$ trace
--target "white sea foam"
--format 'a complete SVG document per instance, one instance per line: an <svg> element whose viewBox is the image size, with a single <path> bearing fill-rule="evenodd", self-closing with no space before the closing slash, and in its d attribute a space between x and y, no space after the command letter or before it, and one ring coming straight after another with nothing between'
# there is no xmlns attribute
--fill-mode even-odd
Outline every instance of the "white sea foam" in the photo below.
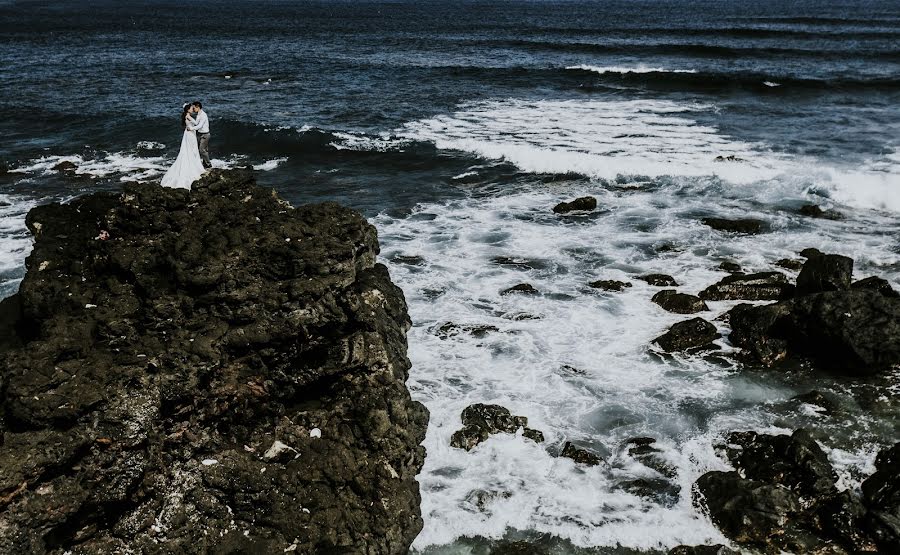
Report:
<svg viewBox="0 0 900 555"><path fill-rule="evenodd" d="M393 137L388 134L384 134L377 136L340 132L335 132L334 135L338 140L331 142L330 145L336 149L341 150L370 151L377 151L382 152L389 151L400 150L410 142L401 138Z"/></svg>
<svg viewBox="0 0 900 555"><path fill-rule="evenodd" d="M651 67L642 64L635 67L613 66L597 66L582 64L566 67L567 70L578 70L589 71L601 74L612 73L626 74L631 73L643 74L646 73L684 73L689 74L698 73L693 69L670 69L659 67Z"/></svg>
<svg viewBox="0 0 900 555"><path fill-rule="evenodd" d="M289 159L285 157L281 157L265 161L265 162L253 166L255 170L260 171L271 171L275 169L280 165Z"/></svg>
<svg viewBox="0 0 900 555"><path fill-rule="evenodd" d="M769 87L778 87L783 86L779 83L770 81L764 81L763 84Z"/></svg>

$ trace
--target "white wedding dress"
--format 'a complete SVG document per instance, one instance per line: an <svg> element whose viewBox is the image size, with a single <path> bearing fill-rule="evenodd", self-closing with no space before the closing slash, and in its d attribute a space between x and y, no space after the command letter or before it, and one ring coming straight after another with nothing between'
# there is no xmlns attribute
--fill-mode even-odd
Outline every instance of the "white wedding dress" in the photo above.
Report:
<svg viewBox="0 0 900 555"><path fill-rule="evenodd" d="M192 183L201 177L205 170L202 163L195 131L185 129L179 153L174 163L162 178L161 186L176 188L190 188ZM189 125L194 125L193 118L187 118Z"/></svg>

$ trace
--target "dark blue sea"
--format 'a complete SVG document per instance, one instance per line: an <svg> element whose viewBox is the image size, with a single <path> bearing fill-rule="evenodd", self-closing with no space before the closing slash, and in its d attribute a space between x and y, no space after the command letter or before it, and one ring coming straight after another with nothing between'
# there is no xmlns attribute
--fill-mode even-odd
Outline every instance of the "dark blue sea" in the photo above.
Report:
<svg viewBox="0 0 900 555"><path fill-rule="evenodd" d="M897 440L900 406L895 402L867 403L875 391L900 391L900 375L883 382L842 382L808 373L749 373L718 359L662 356L647 345L678 318L648 301L656 289L633 278L649 271L672 274L685 292L695 293L725 275L717 266L731 260L749 271L796 272L774 265L809 246L855 258L855 279L878 274L900 287L900 5L895 1L317 1L83 1L0 1L0 297L16 291L31 244L23 219L29 207L98 190L114 190L126 181L158 181L178 152L182 103L199 99L210 116L214 166L255 166L259 181L295 204L333 199L362 211L379 230L383 260L406 295L415 327L410 331L411 392L432 411L421 478L425 527L414 548L429 553L465 553L502 538L554 538L554 549L661 550L683 543L724 542L722 535L691 502L691 485L702 472L726 467L711 445L732 429L788 432L802 425L816 430L846 489L859 487L880 447ZM542 446L516 436L497 436L469 453L448 446L463 407L475 402L503 404L546 435ZM634 436L653 436L677 476L657 495L638 494L626 486L635 480L659 478L624 452L625 441ZM857 411L852 422L834 420L790 398L813 388L831 392ZM698 221L705 216L760 218L768 233L735 237L711 230ZM585 470L556 455L567 440L603 453L609 464ZM550 210L558 201L594 195L600 208L589 216L561 219ZM487 337L434 333L445 322L496 327ZM619 294L596 292L585 285L596 278L632 281L634 286ZM807 203L838 211L843 220L811 219L796 212ZM540 296L499 295L499 291L523 281L535 285ZM727 326L714 318L735 303L721 302L709 317L727 335ZM76 165L69 173L53 169L64 161Z"/></svg>

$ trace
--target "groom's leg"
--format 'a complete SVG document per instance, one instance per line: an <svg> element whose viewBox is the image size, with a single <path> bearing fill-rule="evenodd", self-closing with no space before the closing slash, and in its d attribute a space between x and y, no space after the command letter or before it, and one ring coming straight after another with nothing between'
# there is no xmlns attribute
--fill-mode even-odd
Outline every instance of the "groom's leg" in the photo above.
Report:
<svg viewBox="0 0 900 555"><path fill-rule="evenodd" d="M209 155L208 147L210 136L209 132L204 134L198 134L198 146L203 165L207 168L211 168L212 166Z"/></svg>

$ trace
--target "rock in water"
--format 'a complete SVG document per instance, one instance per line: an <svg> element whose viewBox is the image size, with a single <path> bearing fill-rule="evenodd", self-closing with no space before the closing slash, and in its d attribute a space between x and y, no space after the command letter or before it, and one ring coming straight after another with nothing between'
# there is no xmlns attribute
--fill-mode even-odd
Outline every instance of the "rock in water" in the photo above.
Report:
<svg viewBox="0 0 900 555"><path fill-rule="evenodd" d="M731 341L735 346L742 347L747 355L769 367L790 355L810 358L820 367L848 374L868 375L887 370L900 363L900 299L887 297L875 291L863 289L820 293L764 306L739 305L730 311Z"/></svg>
<svg viewBox="0 0 900 555"><path fill-rule="evenodd" d="M664 274L654 273L636 277L637 278L653 286L668 287L676 287L679 285L672 276Z"/></svg>
<svg viewBox="0 0 900 555"><path fill-rule="evenodd" d="M709 309L705 302L697 296L682 293L678 293L674 290L665 290L657 292L652 298L651 301L657 304L665 310L675 313L682 314L691 314L703 311L708 311Z"/></svg>
<svg viewBox="0 0 900 555"><path fill-rule="evenodd" d="M451 446L469 451L496 433L516 433L519 428L524 428L522 435L536 442L542 442L544 438L541 432L527 427L528 419L523 416L514 416L503 406L478 403L466 407L461 414L463 428L455 432L451 437Z"/></svg>
<svg viewBox="0 0 900 555"><path fill-rule="evenodd" d="M708 287L699 293L699 298L707 300L715 301L728 300L777 300L789 298L793 295L794 287L788 280L787 276L779 272L762 272L746 275L736 274L725 277L717 283Z"/></svg>
<svg viewBox="0 0 900 555"><path fill-rule="evenodd" d="M839 255L826 254L809 258L804 264L797 279L797 295L799 296L828 291L838 291L850 289L853 264L852 258Z"/></svg>
<svg viewBox="0 0 900 555"><path fill-rule="evenodd" d="M674 324L667 332L653 341L668 352L681 351L693 348L706 346L716 339L720 337L714 325L703 319L698 317Z"/></svg>
<svg viewBox="0 0 900 555"><path fill-rule="evenodd" d="M584 196L576 199L570 202L562 202L556 205L553 209L553 213L562 214L577 211L591 211L597 208L597 199L590 196Z"/></svg>
<svg viewBox="0 0 900 555"><path fill-rule="evenodd" d="M615 280L598 280L588 283L589 287L602 290L619 292L625 290L623 289L632 287L632 283Z"/></svg>
<svg viewBox="0 0 900 555"><path fill-rule="evenodd" d="M892 298L896 298L900 297L900 293L895 290L888 281L882 278L873 276L852 283L851 288L853 289L866 290L866 289L878 292L884 296Z"/></svg>
<svg viewBox="0 0 900 555"><path fill-rule="evenodd" d="M841 213L832 209L823 210L820 206L813 204L806 204L799 208L798 213L802 215L815 218L819 218L835 220L840 220L844 219L844 215Z"/></svg>
<svg viewBox="0 0 900 555"><path fill-rule="evenodd" d="M863 498L869 510L867 521L867 527L875 540L887 552L900 546L900 442L880 452L876 459L876 472L862 483Z"/></svg>
<svg viewBox="0 0 900 555"><path fill-rule="evenodd" d="M587 466L595 466L600 464L603 459L599 456L586 449L577 447L570 442L566 442L559 456L571 459L577 463L586 465Z"/></svg>
<svg viewBox="0 0 900 555"><path fill-rule="evenodd" d="M0 552L5 553L275 553L405 553L422 526L416 477L423 464L427 410L407 393L406 333L410 324L402 291L391 283L386 267L375 263L378 247L376 231L360 214L332 203L293 208L270 190L256 186L250 171L213 171L187 191L146 184L127 184L122 194L97 193L31 210L26 221L36 240L19 293L3 303L4 341L0 364L6 432L0 454ZM106 230L109 240L94 239Z"/></svg>
<svg viewBox="0 0 900 555"><path fill-rule="evenodd" d="M501 291L501 295L517 294L535 295L540 293L533 285L526 283L521 283Z"/></svg>
<svg viewBox="0 0 900 555"><path fill-rule="evenodd" d="M704 218L700 222L716 230L744 234L757 234L763 231L765 223L761 220L748 218L744 219Z"/></svg>

